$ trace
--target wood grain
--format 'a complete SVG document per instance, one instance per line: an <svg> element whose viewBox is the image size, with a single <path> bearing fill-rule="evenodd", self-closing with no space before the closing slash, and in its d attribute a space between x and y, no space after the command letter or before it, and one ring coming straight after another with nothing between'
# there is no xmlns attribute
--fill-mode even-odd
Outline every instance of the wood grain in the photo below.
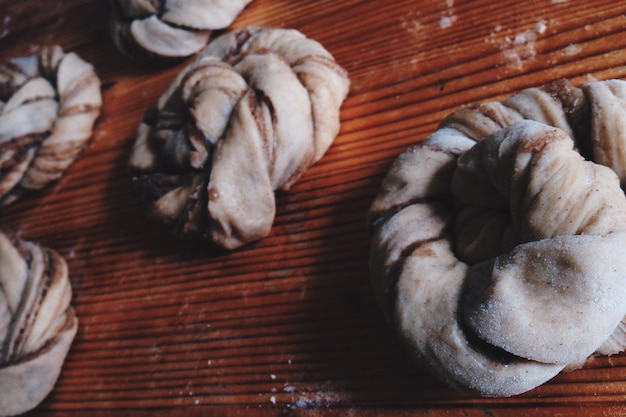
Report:
<svg viewBox="0 0 626 417"><path fill-rule="evenodd" d="M68 260L80 328L54 392L30 415L235 416L430 416L623 415L626 411L626 355L594 359L582 369L562 375L523 396L505 399L482 399L448 389L408 359L382 317L369 286L367 265L369 247L364 215L392 159L406 147L425 138L445 115L464 103L502 98L520 89L567 76L577 85L589 79L626 78L626 2L567 0L516 1L456 0L377 2L373 0L255 0L238 18L233 26L252 24L296 28L322 43L351 74L351 92L342 109L342 131L325 157L305 174L290 192L278 195L278 213L270 237L230 254L198 242L178 242L149 220L132 192L126 164L133 134L147 107L155 101L186 62L169 67L144 65L120 57L108 39L107 2L94 0L48 1L0 0L0 58L27 55L44 45L57 43L93 63L103 81L104 108L90 146L57 185L40 195L22 201L0 212L1 225L58 250Z"/></svg>

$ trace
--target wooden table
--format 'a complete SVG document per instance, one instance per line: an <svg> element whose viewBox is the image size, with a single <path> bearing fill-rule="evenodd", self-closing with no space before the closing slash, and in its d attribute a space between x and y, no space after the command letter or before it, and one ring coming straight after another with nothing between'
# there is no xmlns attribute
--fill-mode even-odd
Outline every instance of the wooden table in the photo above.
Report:
<svg viewBox="0 0 626 417"><path fill-rule="evenodd" d="M368 280L368 241L365 214L392 159L406 147L425 138L444 116L464 103L502 98L520 89L567 76L577 85L587 80L626 77L626 2L605 0L470 1L464 0L396 0L391 3L371 0L256 0L235 20L234 27L250 24L296 28L322 43L349 72L352 80L351 92L342 109L342 130L326 156L303 176L290 192L278 195L278 214L270 237L229 254L205 244L172 241L167 231L148 220L131 189L127 161L135 130L146 108L155 101L186 62L170 67L143 66L119 56L107 36L107 3L101 0L46 1L0 0L0 58L28 55L44 45L57 43L94 64L103 81L104 108L91 144L60 183L37 197L24 200L0 212L1 225L17 230L24 237L57 249L68 260L80 328L54 391L31 415L158 416L493 416L624 415L626 411L626 355L594 359L582 369L562 375L527 394L507 399L482 399L448 389L408 359L377 308Z"/></svg>

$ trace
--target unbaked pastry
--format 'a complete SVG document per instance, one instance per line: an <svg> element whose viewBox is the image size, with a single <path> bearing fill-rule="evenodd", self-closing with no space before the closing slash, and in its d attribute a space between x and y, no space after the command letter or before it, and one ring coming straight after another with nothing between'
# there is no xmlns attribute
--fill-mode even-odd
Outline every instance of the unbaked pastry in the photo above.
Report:
<svg viewBox="0 0 626 417"><path fill-rule="evenodd" d="M115 43L119 50L131 56L178 58L189 56L199 51L207 44L212 31L227 28L252 0L112 0L112 32Z"/></svg>
<svg viewBox="0 0 626 417"><path fill-rule="evenodd" d="M23 193L39 190L62 176L84 147L91 137L94 123L99 114L102 103L100 88L100 81L91 65L72 52L66 53L58 46L44 48L40 54L12 60L0 67L0 206L10 204Z"/></svg>
<svg viewBox="0 0 626 417"><path fill-rule="evenodd" d="M466 106L446 118L435 132L422 143L397 156L369 212L372 238L370 265L372 282L381 305L413 356L450 385L489 396L514 396L540 385L565 369L582 365L592 354L614 354L626 348L624 317L626 313L626 199L619 183L624 183L626 162L625 112L626 82L617 80L587 83L580 90L563 81L548 86L525 90L503 101Z"/></svg>
<svg viewBox="0 0 626 417"><path fill-rule="evenodd" d="M173 226L177 234L202 236L230 250L266 236L269 232L275 215L275 189L287 190L306 169L322 157L338 133L340 107L348 92L349 81L346 73L320 44L295 30L248 27L227 34L213 41L194 62L182 71L140 124L130 161L136 186L145 199L150 202L152 215Z"/></svg>
<svg viewBox="0 0 626 417"><path fill-rule="evenodd" d="M46 397L56 383L63 363L77 330L78 322L71 304L71 291L67 266L63 258L56 252L28 241L22 240L6 230L0 230L0 394L0 416L9 416L23 413L35 407Z"/></svg>

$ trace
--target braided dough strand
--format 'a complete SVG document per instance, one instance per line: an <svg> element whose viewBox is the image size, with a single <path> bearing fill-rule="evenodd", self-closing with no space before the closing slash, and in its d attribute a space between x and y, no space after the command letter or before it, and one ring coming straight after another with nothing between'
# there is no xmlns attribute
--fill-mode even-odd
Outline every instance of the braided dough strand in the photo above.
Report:
<svg viewBox="0 0 626 417"><path fill-rule="evenodd" d="M7 231L0 231L0 393L0 416L20 414L31 409L41 402L52 389L58 377L66 355L77 330L78 322L71 304L71 290L66 262L56 252L27 241L23 241Z"/></svg>
<svg viewBox="0 0 626 417"><path fill-rule="evenodd" d="M99 79L91 66L74 53L64 53L59 46L42 49L41 54L12 60L0 68L0 155L0 205L10 204L25 192L40 190L61 177L77 157L92 136L93 125L99 114L102 103Z"/></svg>
<svg viewBox="0 0 626 417"><path fill-rule="evenodd" d="M372 235L370 266L373 285L385 313L415 357L452 386L475 391L486 396L507 396L520 394L548 380L562 370L580 365L592 354L614 354L626 348L623 320L626 312L626 203L618 175L607 167L584 159L577 150L585 149L591 156L600 155L615 166L624 166L622 152L626 139L613 111L623 95L621 81L590 83L579 90L561 82L539 89L525 90L500 103L486 103L464 107L444 120L437 131L419 145L400 155L392 166L369 212Z"/></svg>
<svg viewBox="0 0 626 417"><path fill-rule="evenodd" d="M226 248L232 249L265 236L269 233L275 214L275 190L286 190L313 164L322 157L339 131L339 109L348 92L349 82L345 72L319 43L294 30L248 27L227 34L213 41L192 64L183 70L140 125L130 163L135 173L135 182L144 197L151 202L153 215L165 223L173 224L177 233L184 235L201 235Z"/></svg>
<svg viewBox="0 0 626 417"><path fill-rule="evenodd" d="M115 43L119 50L129 55L138 55L167 58L180 58L189 56L199 51L207 44L212 31L227 28L252 0L112 0L113 15L111 22L113 38Z"/></svg>

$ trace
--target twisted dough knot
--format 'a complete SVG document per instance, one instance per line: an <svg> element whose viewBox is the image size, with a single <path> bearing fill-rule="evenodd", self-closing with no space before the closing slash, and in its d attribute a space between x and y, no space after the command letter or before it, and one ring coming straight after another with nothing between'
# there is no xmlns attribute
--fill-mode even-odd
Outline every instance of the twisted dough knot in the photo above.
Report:
<svg viewBox="0 0 626 417"><path fill-rule="evenodd" d="M112 32L114 41L119 50L129 55L133 55L172 58L179 58L189 56L199 51L208 43L211 31L227 28L252 0L112 0Z"/></svg>
<svg viewBox="0 0 626 417"><path fill-rule="evenodd" d="M91 137L94 123L99 114L101 103L100 82L91 66L74 53L64 53L59 46L42 49L41 54L12 60L0 67L0 206L9 204L25 192L39 190L61 177Z"/></svg>
<svg viewBox="0 0 626 417"><path fill-rule="evenodd" d="M73 309L70 305L71 291L67 266L63 258L56 252L18 238L13 234L6 231L0 231L0 393L0 416L20 414L31 409L41 402L52 389L58 377L66 355L77 330L78 322Z"/></svg>
<svg viewBox="0 0 626 417"><path fill-rule="evenodd" d="M565 369L581 365L592 354L614 354L626 348L625 320L626 304L626 199L619 183L624 181L626 82L616 80L588 83L579 90L562 81L539 89L527 89L503 101L466 106L443 120L438 130L418 146L409 149L395 160L369 212L372 227L371 276L380 302L412 353L448 384L490 396L510 396L530 390ZM581 157L582 148L595 163Z"/></svg>
<svg viewBox="0 0 626 417"><path fill-rule="evenodd" d="M162 221L173 225L177 233L184 235L201 235L226 248L231 249L266 236L269 232L275 215L275 189L287 190L307 168L321 158L339 131L339 109L348 92L349 81L345 72L320 44L293 30L249 27L222 36L211 43L196 60L181 72L153 109L149 110L139 128L130 163L138 189L151 204L153 215Z"/></svg>

